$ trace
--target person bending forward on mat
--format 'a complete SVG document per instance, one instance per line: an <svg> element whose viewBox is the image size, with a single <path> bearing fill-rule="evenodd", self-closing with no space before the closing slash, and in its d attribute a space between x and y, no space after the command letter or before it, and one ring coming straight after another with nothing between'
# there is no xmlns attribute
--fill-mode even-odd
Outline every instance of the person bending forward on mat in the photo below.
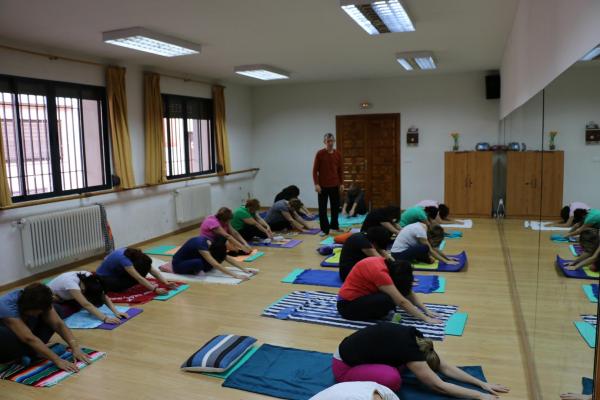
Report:
<svg viewBox="0 0 600 400"><path fill-rule="evenodd" d="M32 358L43 357L52 362L63 371L76 372L80 369L75 363L62 359L46 345L55 332L71 347L74 360L89 363L90 359L80 348L78 343L70 330L52 307L53 293L48 287L40 283L33 283L22 289L15 290L0 297L0 363L19 362L25 366L29 365Z"/></svg>
<svg viewBox="0 0 600 400"><path fill-rule="evenodd" d="M589 211L583 210L576 210L576 215L581 215L582 221L579 225L574 225L572 229L565 237L569 237L576 236L580 234L584 231L590 229L600 229L600 209L590 209Z"/></svg>
<svg viewBox="0 0 600 400"><path fill-rule="evenodd" d="M461 223L460 221L449 218L450 211L449 207L445 204L432 200L421 200L416 206L422 207L424 209L431 207L436 208L438 212L436 217L432 220L432 224L450 224Z"/></svg>
<svg viewBox="0 0 600 400"><path fill-rule="evenodd" d="M442 251L437 248L444 239L444 229L439 225L432 226L428 229L427 224L419 222L405 226L395 239L391 249L392 257L397 260L402 260L410 262L423 262L429 264L433 263L434 259L450 265L456 265L458 262L454 259L445 255Z"/></svg>
<svg viewBox="0 0 600 400"><path fill-rule="evenodd" d="M563 207L560 212L561 217L561 221L555 222L549 225L555 227L572 227L576 226L579 227L584 218L584 214L588 212L590 208L587 204L580 202L573 202L568 205Z"/></svg>
<svg viewBox="0 0 600 400"><path fill-rule="evenodd" d="M280 200L285 200L290 201L288 200L296 199L300 200L300 189L294 185L290 185L277 194L274 199L273 203L274 203ZM313 218L314 216L309 210L302 206L299 213L308 218Z"/></svg>
<svg viewBox="0 0 600 400"><path fill-rule="evenodd" d="M583 253L574 260L569 263L571 264L565 268L568 270L574 270L588 266L590 266L590 270L597 272L600 266L600 238L597 230L593 229L582 231L579 238L580 245L583 249Z"/></svg>
<svg viewBox="0 0 600 400"><path fill-rule="evenodd" d="M367 233L363 232L354 233L344 242L339 259L339 275L341 280L344 281L356 263L367 257L378 257L391 258L391 256L386 250L392 234L387 229L382 226L368 228Z"/></svg>
<svg viewBox="0 0 600 400"><path fill-rule="evenodd" d="M281 200L275 203L269 210L265 219L272 231L293 230L297 230L302 231L311 229L311 225L298 214L300 209L302 208L302 203L297 199L293 199L289 201L285 200Z"/></svg>
<svg viewBox="0 0 600 400"><path fill-rule="evenodd" d="M252 253L252 249L238 231L231 226L231 222L233 218L233 213L228 207L221 207L215 215L207 216L203 221L200 228L200 236L204 236L210 240L214 241L217 236L222 236L227 239L227 243L232 251L248 254Z"/></svg>
<svg viewBox="0 0 600 400"><path fill-rule="evenodd" d="M368 257L358 262L353 268L341 287L338 295L337 310L345 319L362 321L369 320L376 320L385 318L398 306L414 317L430 324L438 324L442 322L436 313L427 309L412 290L414 279L411 264L405 261L395 261L378 257Z"/></svg>
<svg viewBox="0 0 600 400"><path fill-rule="evenodd" d="M88 271L72 271L61 274L48 283L48 287L53 291L55 302L54 307L63 320L83 308L98 319L105 323L114 324L120 324L121 318L126 319L128 315L117 310L112 302L106 295L103 284L98 276ZM97 308L103 305L104 303L112 312L114 316L106 315Z"/></svg>
<svg viewBox="0 0 600 400"><path fill-rule="evenodd" d="M401 214L400 219L400 226L403 228L408 225L418 222L421 222L429 226L435 221L438 216L438 208L431 206L423 207L419 206L415 206L407 209Z"/></svg>
<svg viewBox="0 0 600 400"><path fill-rule="evenodd" d="M105 258L97 270L96 273L100 278L107 292L122 292L138 284L139 284L159 295L166 294L166 290L148 281L145 277L150 273L161 283L171 289L175 289L177 285L166 280L157 268L152 267L152 259L140 250L133 248L121 248L113 251Z"/></svg>
<svg viewBox="0 0 600 400"><path fill-rule="evenodd" d="M256 237L263 239L273 237L272 231L264 219L259 215L260 203L257 199L248 199L244 205L233 211L233 218L230 225L247 241L249 241Z"/></svg>
<svg viewBox="0 0 600 400"><path fill-rule="evenodd" d="M342 341L332 359L332 369L336 382L366 381L372 381L387 387L396 392L400 389L402 384L401 371L406 367L413 373L419 381L434 391L452 397L466 399L497 399L499 394L509 392L508 388L502 385L484 382L468 374L459 368L448 363L435 352L432 341L424 338L421 332L413 327L408 327L393 323L386 322L366 327L351 334ZM487 393L465 388L442 380L436 373L440 373L450 378L479 387Z"/></svg>
<svg viewBox="0 0 600 400"><path fill-rule="evenodd" d="M172 264L173 272L177 274L197 275L201 272L209 272L214 268L225 274L241 280L249 280L248 276L235 273L226 268L221 264L225 261L237 268L241 271L250 275L256 274L256 271L252 271L245 268L236 260L227 254L226 239L219 235L213 242L202 236L190 238L173 256Z"/></svg>
<svg viewBox="0 0 600 400"><path fill-rule="evenodd" d="M341 212L342 215L345 216L353 217L357 215L362 215L366 214L367 210L366 203L364 197L364 192L360 186L356 182L352 182L348 190L347 190Z"/></svg>
<svg viewBox="0 0 600 400"><path fill-rule="evenodd" d="M393 235L399 233L401 229L397 222L400 215L400 208L396 206L387 206L387 207L375 209L369 212L366 217L361 228L361 232L366 232L370 227L382 226L388 230Z"/></svg>

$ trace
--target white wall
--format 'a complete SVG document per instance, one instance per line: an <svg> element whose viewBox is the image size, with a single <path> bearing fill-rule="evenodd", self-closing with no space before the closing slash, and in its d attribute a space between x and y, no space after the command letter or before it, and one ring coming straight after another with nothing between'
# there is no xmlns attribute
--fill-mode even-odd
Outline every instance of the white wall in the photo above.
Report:
<svg viewBox="0 0 600 400"><path fill-rule="evenodd" d="M105 195L82 200L75 200L10 210L0 211L0 253L3 257L0 269L0 285L26 277L30 274L23 265L20 236L18 229L12 226L12 222L27 216L94 203L105 204L117 247L139 242L171 232L178 229L174 214L173 190L187 183L175 183L169 185ZM104 86L104 68L56 60L52 61L40 57L0 50L0 74L64 81ZM233 170L255 167L251 161L250 147L252 122L250 89L239 85L228 85L225 93L231 156ZM138 185L144 182L143 96L143 67L132 65L124 65L127 69L126 79L128 103L128 117L135 179ZM192 182L188 184L211 183L213 209L223 205L232 207L237 206L252 188L253 175L245 174ZM161 92L211 98L210 86L173 79L163 78L161 82Z"/></svg>
<svg viewBox="0 0 600 400"><path fill-rule="evenodd" d="M324 132L335 132L335 115L361 114L366 112L359 109L359 102L368 101L374 105L367 113L401 113L401 205L406 208L425 198L444 199L444 161L443 152L451 149L452 143L449 132L457 131L461 133L460 144L461 149L473 149L477 142L496 142L498 137L498 100L485 100L484 73L466 73L449 75L425 75L417 77L341 82L279 85L258 87L253 90L253 152L255 163L261 170L254 183L255 194L263 203L270 204L277 190L293 183L300 187L302 200L311 207L316 206L317 200L313 187L311 174L314 155L321 145ZM406 131L412 124L420 129L419 147L406 147Z"/></svg>
<svg viewBox="0 0 600 400"><path fill-rule="evenodd" d="M512 30L507 41L501 67L502 91L500 114L502 118L534 96L591 49L600 43L600 0L520 0Z"/></svg>

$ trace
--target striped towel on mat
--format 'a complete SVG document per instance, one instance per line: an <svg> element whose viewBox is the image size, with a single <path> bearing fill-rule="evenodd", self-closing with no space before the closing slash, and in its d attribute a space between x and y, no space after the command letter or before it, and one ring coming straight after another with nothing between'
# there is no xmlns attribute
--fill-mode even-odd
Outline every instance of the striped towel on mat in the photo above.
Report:
<svg viewBox="0 0 600 400"><path fill-rule="evenodd" d="M582 320L594 326L598 325L597 324L597 316L595 315L591 315L583 314L585 315L581 315Z"/></svg>
<svg viewBox="0 0 600 400"><path fill-rule="evenodd" d="M375 324L380 321L352 321L343 318L337 311L337 294L318 291L294 291L265 309L261 315L267 317L341 327L351 329L361 329L367 326ZM449 305L425 304L429 309L441 315L440 319L445 322L444 324L434 325L426 323L411 316L403 310L397 308L395 312L401 315L400 323L405 326L415 327L421 331L425 337L434 340L443 340L445 336L445 323L457 310L457 306Z"/></svg>

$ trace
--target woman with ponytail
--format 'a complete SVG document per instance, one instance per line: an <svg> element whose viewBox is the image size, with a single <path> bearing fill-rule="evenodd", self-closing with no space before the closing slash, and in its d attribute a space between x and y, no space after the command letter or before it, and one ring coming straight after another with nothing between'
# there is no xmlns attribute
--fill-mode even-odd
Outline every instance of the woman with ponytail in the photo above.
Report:
<svg viewBox="0 0 600 400"><path fill-rule="evenodd" d="M420 331L413 327L408 327L393 323L386 322L367 327L355 332L342 341L332 360L332 371L337 382L371 381L387 387L397 393L402 384L401 371L406 368L413 372L417 379L433 391L455 398L488 400L497 399L499 394L509 392L507 387L482 381L468 374L459 368L446 362L436 353L431 340L424 338ZM466 388L443 381L438 375L438 372L452 379L479 387L483 392Z"/></svg>
<svg viewBox="0 0 600 400"><path fill-rule="evenodd" d="M166 289L148 281L145 277L149 274L156 278L159 282L171 289L177 288L177 285L166 280L157 268L152 267L152 259L140 250L133 248L119 248L110 253L103 261L96 272L105 288L106 292L123 292L137 284L139 284L159 295L168 293Z"/></svg>
<svg viewBox="0 0 600 400"><path fill-rule="evenodd" d="M115 324L119 324L122 318L127 319L127 314L118 312L112 302L106 295L103 284L98 276L88 271L72 271L61 274L48 283L48 287L52 290L54 297L54 307L62 319L64 319L83 308L100 320L106 323ZM105 304L112 312L115 316L110 316L105 314L97 308Z"/></svg>

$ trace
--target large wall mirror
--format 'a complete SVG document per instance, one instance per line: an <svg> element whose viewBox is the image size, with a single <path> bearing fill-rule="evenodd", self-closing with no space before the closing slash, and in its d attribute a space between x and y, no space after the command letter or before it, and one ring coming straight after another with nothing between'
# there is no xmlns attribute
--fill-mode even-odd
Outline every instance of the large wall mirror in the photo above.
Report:
<svg viewBox="0 0 600 400"><path fill-rule="evenodd" d="M589 393L592 382L585 379L586 389L582 389L582 378L593 378L597 328L598 276L593 261L599 252L598 227L593 216L595 209L600 209L600 56L595 59L576 63L529 101L506 117L501 123L500 136L507 150L500 156L506 172L503 196L506 218L501 222L516 302L518 308L524 343L528 346L531 374L542 399L558 399L562 392ZM579 234L569 237L573 222L578 223L583 219L586 229Z"/></svg>

